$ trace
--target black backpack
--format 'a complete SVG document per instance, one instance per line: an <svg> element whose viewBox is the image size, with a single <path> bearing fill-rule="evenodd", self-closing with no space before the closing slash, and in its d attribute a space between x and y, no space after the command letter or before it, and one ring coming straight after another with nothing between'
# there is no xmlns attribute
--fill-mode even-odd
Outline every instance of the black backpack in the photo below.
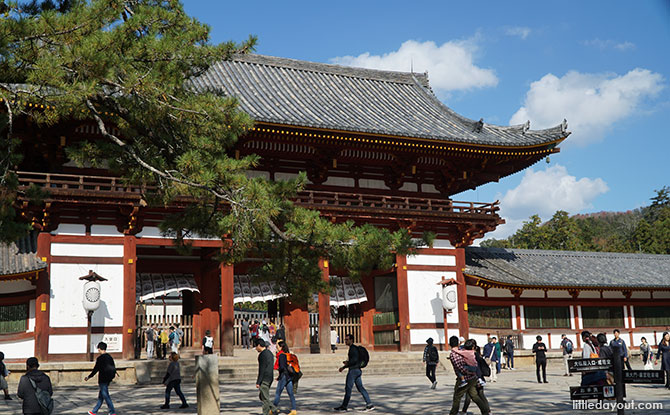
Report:
<svg viewBox="0 0 670 415"><path fill-rule="evenodd" d="M31 385L35 391L35 395L42 415L49 415L53 412L54 404L53 400L48 391L42 389L37 386L34 380L29 378Z"/></svg>
<svg viewBox="0 0 670 415"><path fill-rule="evenodd" d="M432 362L438 362L439 360L439 355L436 347L434 346L432 346L429 350L429 361Z"/></svg>
<svg viewBox="0 0 670 415"><path fill-rule="evenodd" d="M369 361L369 354L366 348L360 345L356 347L358 347L359 355L359 366L361 369L366 367L368 365Z"/></svg>
<svg viewBox="0 0 670 415"><path fill-rule="evenodd" d="M482 374L482 376L488 377L491 376L491 372L490 367L482 357L478 355L476 355L476 359L478 364L478 367Z"/></svg>

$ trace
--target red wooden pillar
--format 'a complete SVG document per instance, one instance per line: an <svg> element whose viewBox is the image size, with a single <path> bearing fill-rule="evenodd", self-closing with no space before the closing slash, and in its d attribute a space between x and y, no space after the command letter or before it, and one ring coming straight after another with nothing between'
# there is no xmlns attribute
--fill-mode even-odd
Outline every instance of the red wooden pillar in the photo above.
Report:
<svg viewBox="0 0 670 415"><path fill-rule="evenodd" d="M465 253L464 248L456 248L456 270L458 286L457 287L459 331L459 335L465 338L469 338L469 326L467 306L467 288L463 272L465 268Z"/></svg>
<svg viewBox="0 0 670 415"><path fill-rule="evenodd" d="M134 358L134 344L133 340L136 327L136 320L135 316L136 304L136 264L137 260L136 249L136 238L132 235L126 235L124 238L124 252L123 267L124 283L123 306L123 318L122 323L123 327L122 340L122 355L124 360L130 360Z"/></svg>
<svg viewBox="0 0 670 415"><path fill-rule="evenodd" d="M283 309L284 315L283 319L286 330L286 334L288 346L297 353L310 353L309 313L306 304L298 304L294 302L285 301Z"/></svg>
<svg viewBox="0 0 670 415"><path fill-rule="evenodd" d="M360 279L366 294L367 301L361 304L362 312L360 320L361 339L360 340L361 344L370 349L374 349L374 342L373 321L374 315L376 311L375 304L374 277L370 276L365 276Z"/></svg>
<svg viewBox="0 0 670 415"><path fill-rule="evenodd" d="M199 289L201 301L199 305L200 326L201 334L210 329L211 334L214 339L216 348L216 342L220 342L219 331L219 309L220 277L220 271L219 264L213 261L209 261L203 264L201 271L201 277ZM193 340L200 343L202 337Z"/></svg>
<svg viewBox="0 0 670 415"><path fill-rule="evenodd" d="M220 320L221 324L220 334L221 332L220 351L222 356L233 356L234 338L234 308L233 304L234 296L234 266L231 264L220 264L221 280L221 316Z"/></svg>
<svg viewBox="0 0 670 415"><path fill-rule="evenodd" d="M319 292L318 297L319 319L319 345L320 353L324 354L330 352L330 325L331 321L330 312L330 295L327 293L323 293ZM329 284L330 279L329 270L329 265L327 260L321 259L319 261L319 267L322 273L322 280Z"/></svg>
<svg viewBox="0 0 670 415"><path fill-rule="evenodd" d="M398 299L399 325L400 351L409 351L411 344L410 335L409 312L408 284L407 275L407 270L406 255L396 255L397 273L397 289Z"/></svg>
<svg viewBox="0 0 670 415"><path fill-rule="evenodd" d="M51 244L51 234L47 232L42 232L38 235L37 246L37 256L47 264L47 269L38 274L36 284L35 319L35 348L34 353L40 362L48 362L49 320L50 298L50 272L51 256L50 252Z"/></svg>
<svg viewBox="0 0 670 415"><path fill-rule="evenodd" d="M202 305L202 298L200 292L193 292L194 311L193 314L193 347L197 349L197 348L201 347L201 340L204 336L204 330L202 327L202 323L201 312L203 308ZM202 291L202 272L201 268L197 268L193 270L194 272L194 280L199 290Z"/></svg>

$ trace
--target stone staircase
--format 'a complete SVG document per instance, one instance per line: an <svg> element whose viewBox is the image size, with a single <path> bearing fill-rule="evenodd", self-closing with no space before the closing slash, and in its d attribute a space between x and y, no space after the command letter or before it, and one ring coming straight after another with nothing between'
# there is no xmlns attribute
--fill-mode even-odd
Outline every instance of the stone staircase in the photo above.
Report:
<svg viewBox="0 0 670 415"><path fill-rule="evenodd" d="M363 372L368 375L388 375L392 376L415 375L425 374L425 367L422 362L422 352L370 352L370 362ZM235 357L219 357L219 383L254 383L258 372L257 352L253 350L245 350L235 349ZM336 353L322 354L304 354L298 355L304 378L316 378L336 375L339 368L347 357L345 351L339 349ZM167 360L150 360L136 362L136 371L138 383L145 384L160 384L163 378L168 364ZM194 382L195 366L195 357L186 357L180 360L183 383ZM447 358L448 353L440 352L441 363L436 370L439 374L452 373L451 365Z"/></svg>

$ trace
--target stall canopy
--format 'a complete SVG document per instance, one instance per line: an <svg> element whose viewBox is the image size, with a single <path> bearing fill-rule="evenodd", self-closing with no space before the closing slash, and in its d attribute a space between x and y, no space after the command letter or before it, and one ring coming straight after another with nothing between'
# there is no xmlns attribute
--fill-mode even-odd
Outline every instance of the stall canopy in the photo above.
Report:
<svg viewBox="0 0 670 415"><path fill-rule="evenodd" d="M353 281L348 277L340 277L331 275L330 278L335 281L335 287L332 291L330 301L331 306L347 306L353 304L358 304L367 301L365 290L359 281Z"/></svg>
<svg viewBox="0 0 670 415"><path fill-rule="evenodd" d="M136 283L137 301L144 301L164 296L173 293L184 291L200 292L191 274L137 274Z"/></svg>
<svg viewBox="0 0 670 415"><path fill-rule="evenodd" d="M234 303L253 302L260 302L272 300L287 296L275 283L263 281L258 281L248 275L234 275Z"/></svg>

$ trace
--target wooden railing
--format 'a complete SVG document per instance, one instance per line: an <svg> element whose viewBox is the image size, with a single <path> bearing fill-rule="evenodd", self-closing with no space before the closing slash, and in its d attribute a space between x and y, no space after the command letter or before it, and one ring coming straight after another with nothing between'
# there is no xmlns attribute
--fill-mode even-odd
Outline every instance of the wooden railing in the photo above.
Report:
<svg viewBox="0 0 670 415"><path fill-rule="evenodd" d="M354 343L360 343L360 334L361 330L360 323L360 316L356 315L339 315L331 320L330 326L335 329L338 335L338 344L344 344L346 335L350 334L354 336ZM310 327L310 340L311 344L318 344L319 337L318 332L320 315L317 313L309 313Z"/></svg>
<svg viewBox="0 0 670 415"><path fill-rule="evenodd" d="M333 208L338 209L385 210L420 212L437 214L442 213L453 213L495 216L499 209L498 202L489 203L454 201L447 199L401 196L395 196L342 192L303 190L294 198L295 204L315 209ZM17 172L20 186L27 187L33 184L48 189L55 197L62 191L80 191L107 192L114 195L133 196L156 188L152 186L140 186L128 184L122 179L117 177L93 176L29 172Z"/></svg>
<svg viewBox="0 0 670 415"><path fill-rule="evenodd" d="M193 332L193 315L168 315L164 316L160 315L136 315L137 334L142 350L146 350L146 339L144 334L149 325L153 323L157 325L157 329L169 329L169 327L179 323L181 328L184 333L183 339L181 339L181 347L190 347L194 345Z"/></svg>

